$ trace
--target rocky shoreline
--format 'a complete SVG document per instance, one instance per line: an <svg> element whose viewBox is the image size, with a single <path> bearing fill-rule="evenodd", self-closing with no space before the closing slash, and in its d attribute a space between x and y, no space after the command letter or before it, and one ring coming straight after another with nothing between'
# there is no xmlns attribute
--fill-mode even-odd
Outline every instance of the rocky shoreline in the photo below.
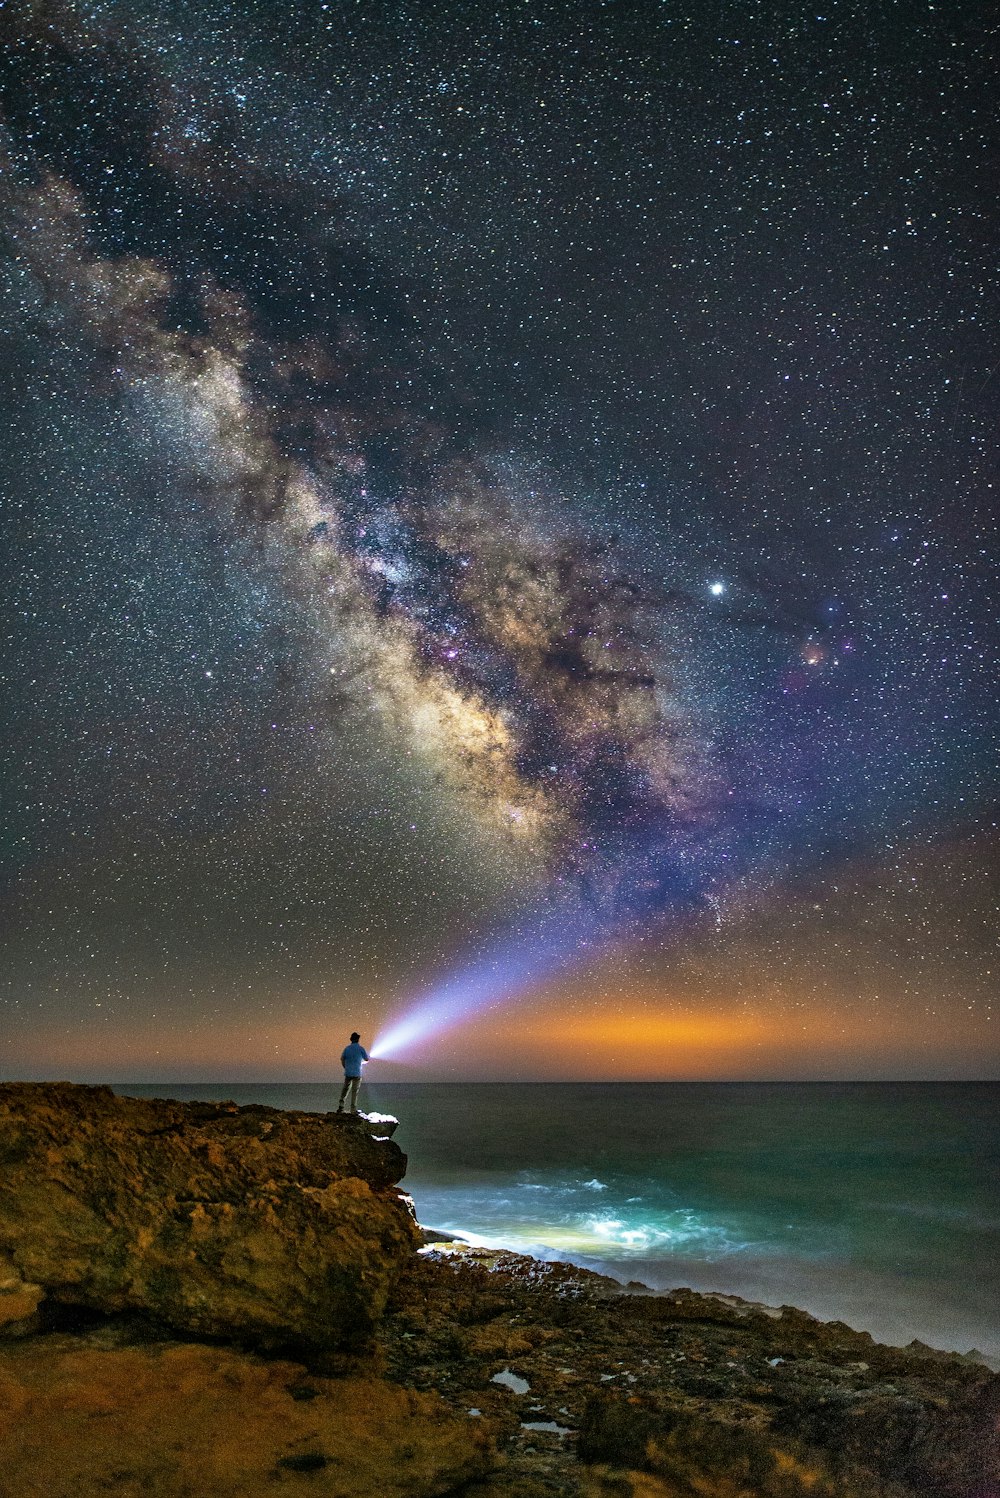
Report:
<svg viewBox="0 0 1000 1498"><path fill-rule="evenodd" d="M889 1349L839 1323L821 1323L793 1307L765 1308L720 1295L628 1293L602 1275L507 1253L423 1239L400 1183L407 1167L388 1120L356 1120L267 1109L118 1098L105 1088L12 1083L0 1088L0 1496L86 1498L110 1492L146 1498L252 1498L286 1488L336 1498L460 1494L485 1498L579 1495L583 1498L796 1498L1000 1498L1000 1376L968 1359L921 1348Z"/></svg>

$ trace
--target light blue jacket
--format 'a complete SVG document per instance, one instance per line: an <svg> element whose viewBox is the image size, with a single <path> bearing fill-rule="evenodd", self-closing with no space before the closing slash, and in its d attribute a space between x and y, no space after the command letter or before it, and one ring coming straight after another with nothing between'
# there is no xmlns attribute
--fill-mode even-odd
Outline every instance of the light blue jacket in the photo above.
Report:
<svg viewBox="0 0 1000 1498"><path fill-rule="evenodd" d="M360 1078L362 1074L362 1064L369 1060L368 1052L358 1043L352 1042L346 1046L340 1058L346 1078Z"/></svg>

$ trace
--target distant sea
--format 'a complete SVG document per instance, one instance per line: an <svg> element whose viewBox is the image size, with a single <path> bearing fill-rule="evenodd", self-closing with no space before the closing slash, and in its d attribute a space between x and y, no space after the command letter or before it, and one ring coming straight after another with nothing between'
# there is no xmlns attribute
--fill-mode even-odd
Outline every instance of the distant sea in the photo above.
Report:
<svg viewBox="0 0 1000 1498"><path fill-rule="evenodd" d="M567 1261L658 1289L680 1286L734 1294L773 1305L794 1304L825 1320L838 1319L894 1345L917 1338L938 1348L965 1352L975 1348L1000 1367L1000 1082L977 1083L499 1084L363 1084L362 1107L398 1116L397 1141L410 1158L404 1188L413 1195L420 1221L479 1243ZM115 1085L125 1095L237 1101L322 1112L334 1108L339 1087L311 1084L160 1084Z"/></svg>

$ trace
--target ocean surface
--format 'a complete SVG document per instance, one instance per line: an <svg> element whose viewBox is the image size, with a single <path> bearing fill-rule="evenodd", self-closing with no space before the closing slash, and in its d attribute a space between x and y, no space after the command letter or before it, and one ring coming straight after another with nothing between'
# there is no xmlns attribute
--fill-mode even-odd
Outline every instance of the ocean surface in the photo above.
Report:
<svg viewBox="0 0 1000 1498"><path fill-rule="evenodd" d="M421 1223L461 1234L471 1241L568 1261L656 1288L680 1286L730 1293L774 1305L791 1304L901 1345L915 1337L938 1348L965 1352L975 1348L1000 1367L1000 1083L476 1084L365 1084L361 1107L400 1118L395 1138L410 1158L404 1186L413 1196ZM116 1091L136 1096L223 1099L324 1112L335 1107L340 1084L161 1084L116 1084Z"/></svg>

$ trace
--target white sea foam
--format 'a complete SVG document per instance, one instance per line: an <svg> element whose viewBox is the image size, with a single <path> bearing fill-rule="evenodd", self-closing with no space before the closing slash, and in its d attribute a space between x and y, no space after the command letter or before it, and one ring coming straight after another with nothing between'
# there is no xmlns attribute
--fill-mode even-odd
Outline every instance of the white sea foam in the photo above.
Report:
<svg viewBox="0 0 1000 1498"><path fill-rule="evenodd" d="M401 1120L397 1139L410 1158L407 1179L420 1219L475 1244L567 1261L660 1290L682 1285L777 1306L793 1303L824 1319L841 1319L886 1341L904 1344L914 1338L940 1348L980 1348L994 1364L1000 1357L1000 1227L990 1186L1000 1159L1000 1084L839 1084L476 1086L372 1086L366 1076L367 1101ZM136 1095L254 1102L323 1114L334 1106L337 1084L258 1085L225 1083L121 1086ZM925 1140L928 1109L942 1125Z"/></svg>

